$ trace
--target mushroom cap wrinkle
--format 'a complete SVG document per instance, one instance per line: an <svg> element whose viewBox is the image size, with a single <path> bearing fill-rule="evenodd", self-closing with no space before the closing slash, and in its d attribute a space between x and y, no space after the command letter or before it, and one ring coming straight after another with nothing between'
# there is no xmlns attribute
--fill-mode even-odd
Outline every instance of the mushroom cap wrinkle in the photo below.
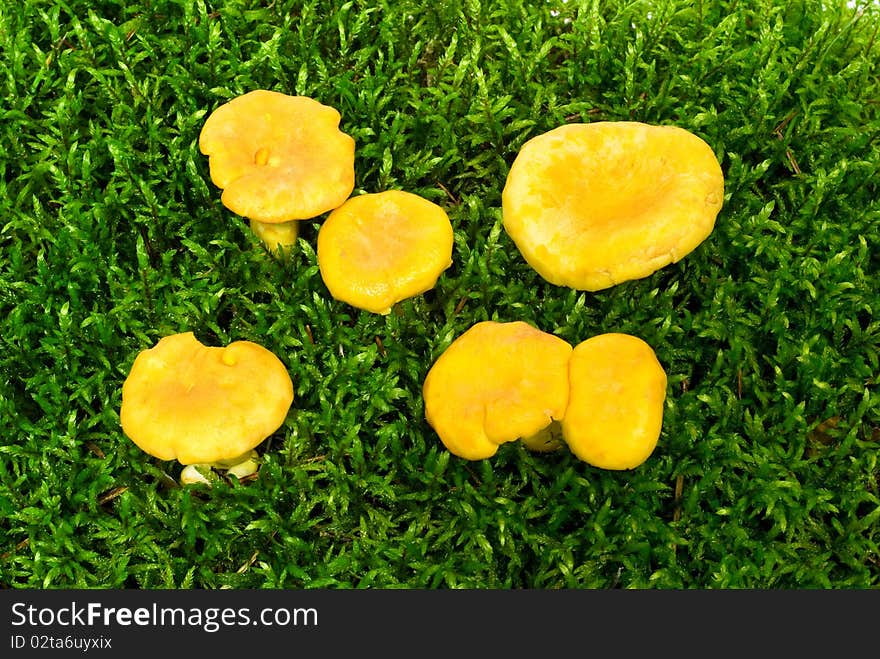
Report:
<svg viewBox="0 0 880 659"><path fill-rule="evenodd" d="M573 347L565 340L520 321L506 322L484 321L475 324L453 341L430 368L423 385L426 419L450 452L465 459L476 460L492 457L503 443L534 435L564 415L568 401L568 361Z"/></svg>
<svg viewBox="0 0 880 659"><path fill-rule="evenodd" d="M238 215L263 223L276 223L313 218L342 204L353 191L355 179L354 162L355 143L353 137L339 130L340 112L307 96L295 96L273 91L259 89L241 95L216 108L205 121L199 136L200 151L208 156L211 181L222 190L221 202Z"/></svg>
<svg viewBox="0 0 880 659"><path fill-rule="evenodd" d="M629 121L565 124L526 141L513 161L502 192L503 225L526 261L548 282L581 290L600 290L622 282L645 277L690 253L711 234L723 201L724 183L721 167L711 147L697 135L677 126L661 126Z"/></svg>
<svg viewBox="0 0 880 659"><path fill-rule="evenodd" d="M567 409L561 422L564 441L578 458L596 467L614 470L631 469L643 463L654 450L660 436L667 381L666 375L653 350L644 340L628 334L608 333L589 338L574 347L569 362L570 393Z"/></svg>
<svg viewBox="0 0 880 659"><path fill-rule="evenodd" d="M120 417L123 431L142 450L162 460L177 460L184 465L219 462L245 455L283 424L294 397L292 381L284 364L268 349L249 341L236 341L224 347L208 347L197 340L192 332L164 336L154 347L141 351L137 356L123 385Z"/></svg>
<svg viewBox="0 0 880 659"><path fill-rule="evenodd" d="M422 293L434 287L440 275L452 264L453 230L446 212L438 205L413 193L397 190L353 196L330 213L319 230L317 240L317 259L322 278L332 296L353 306L380 314L388 314L395 303Z"/></svg>

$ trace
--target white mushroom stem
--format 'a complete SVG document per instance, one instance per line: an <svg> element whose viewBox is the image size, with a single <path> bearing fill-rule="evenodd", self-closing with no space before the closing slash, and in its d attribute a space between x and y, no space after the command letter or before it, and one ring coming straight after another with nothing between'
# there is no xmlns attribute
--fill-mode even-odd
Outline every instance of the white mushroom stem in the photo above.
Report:
<svg viewBox="0 0 880 659"><path fill-rule="evenodd" d="M211 485L211 479L204 472L210 473L210 465L191 464L185 466L182 471L180 477L180 481L182 485L202 484Z"/></svg>
<svg viewBox="0 0 880 659"><path fill-rule="evenodd" d="M256 450L251 450L242 455L235 458L215 462L186 465L183 469L180 476L180 482L184 485L200 483L210 485L212 480L216 479L213 470L223 470L229 475L242 479L257 472L259 468L259 459Z"/></svg>
<svg viewBox="0 0 880 659"><path fill-rule="evenodd" d="M286 254L289 250L297 241L299 225L297 220L278 223L272 223L262 222L251 219L250 226L252 230L263 242L270 251L274 253L276 249L281 248L282 252Z"/></svg>
<svg viewBox="0 0 880 659"><path fill-rule="evenodd" d="M253 457L249 457L243 461L236 464L228 468L226 472L229 475L235 476L240 480L257 472L259 468L259 463L255 456Z"/></svg>

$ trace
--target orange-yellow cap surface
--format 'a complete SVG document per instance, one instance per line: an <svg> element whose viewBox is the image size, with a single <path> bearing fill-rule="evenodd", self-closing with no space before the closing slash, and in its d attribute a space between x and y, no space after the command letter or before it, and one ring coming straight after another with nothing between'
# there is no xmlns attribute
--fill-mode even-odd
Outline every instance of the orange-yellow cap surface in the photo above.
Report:
<svg viewBox="0 0 880 659"><path fill-rule="evenodd" d="M660 436L667 381L666 375L653 350L644 340L628 334L608 333L592 337L575 346L569 362L570 395L567 409L561 423L564 441L578 458L596 467L615 470L631 469L643 463L654 450Z"/></svg>
<svg viewBox="0 0 880 659"><path fill-rule="evenodd" d="M434 363L426 376L423 387L426 418L450 452L465 459L476 460L492 457L502 443L533 435L564 415L568 399L568 360L573 348L564 340L521 321L507 322L484 321L475 324L453 341Z"/></svg>
<svg viewBox="0 0 880 659"><path fill-rule="evenodd" d="M527 262L549 283L593 292L629 280L645 277L666 265L679 261L710 235L723 202L724 184L722 170L711 147L696 135L680 127L609 121L560 126L526 141L512 164L502 194L503 225Z"/></svg>
<svg viewBox="0 0 880 659"><path fill-rule="evenodd" d="M207 118L200 133L199 144L201 152L209 157L210 176L214 184L223 190L221 202L238 215L264 223L274 223L313 218L342 204L353 191L355 178L354 165L355 144L353 138L339 130L340 115L337 110L307 96L293 96L269 90L255 90L239 96L216 108Z"/></svg>
<svg viewBox="0 0 880 659"><path fill-rule="evenodd" d="M453 230L446 212L438 205L413 193L395 190L353 196L329 215L320 228L317 240L317 258L323 281L333 297L359 308L379 314L388 314L395 303L422 293L434 287L440 274L452 264Z"/></svg>
<svg viewBox="0 0 880 659"><path fill-rule="evenodd" d="M190 332L163 337L154 347L138 353L123 385L120 418L124 433L144 451L162 460L177 460L183 464L211 463L241 456L259 444L281 426L293 401L293 385L286 367L272 352L257 344L247 341L236 341L225 347L206 347Z"/></svg>

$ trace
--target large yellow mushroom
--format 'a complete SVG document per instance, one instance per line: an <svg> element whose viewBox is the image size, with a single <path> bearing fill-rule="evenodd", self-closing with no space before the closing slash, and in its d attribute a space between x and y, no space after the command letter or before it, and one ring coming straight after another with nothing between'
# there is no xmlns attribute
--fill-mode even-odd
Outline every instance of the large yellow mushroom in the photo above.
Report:
<svg viewBox="0 0 880 659"><path fill-rule="evenodd" d="M208 347L201 343L191 331L162 337L154 347L142 351L138 354L123 385L120 418L123 431L134 443L147 453L162 460L176 460L185 466L180 479L185 482L204 480L200 475L218 467L241 478L257 469L255 448L281 426L293 401L293 385L287 369L277 356L262 346L249 341L236 341L224 347Z"/></svg>
<svg viewBox="0 0 880 659"><path fill-rule="evenodd" d="M503 226L527 262L549 283L592 292L648 275L685 257L710 235L723 202L724 182L720 165L711 147L695 134L678 127L622 121L563 125L530 139L522 147L511 166L502 193Z"/></svg>
<svg viewBox="0 0 880 659"><path fill-rule="evenodd" d="M323 281L333 297L359 308L379 314L388 314L395 303L422 293L434 287L438 278L452 263L453 230L446 212L438 205L416 194L398 190L380 192L355 196L331 212L320 228L317 240L317 259Z"/></svg>
<svg viewBox="0 0 880 659"><path fill-rule="evenodd" d="M215 109L205 121L199 137L200 151L209 157L210 176L214 184L223 190L220 201L231 211L250 220L251 227L271 251L279 246L284 249L295 243L298 232L298 221L316 217L341 205L352 194L355 179L354 164L354 138L339 130L340 112L307 96L295 96L268 90L254 90L231 100Z"/></svg>
<svg viewBox="0 0 880 659"><path fill-rule="evenodd" d="M568 361L573 347L564 340L521 321L506 322L484 321L475 324L455 339L430 368L423 385L426 418L448 450L455 455L470 460L478 460L493 456L501 444L536 435L565 413L568 400Z"/></svg>

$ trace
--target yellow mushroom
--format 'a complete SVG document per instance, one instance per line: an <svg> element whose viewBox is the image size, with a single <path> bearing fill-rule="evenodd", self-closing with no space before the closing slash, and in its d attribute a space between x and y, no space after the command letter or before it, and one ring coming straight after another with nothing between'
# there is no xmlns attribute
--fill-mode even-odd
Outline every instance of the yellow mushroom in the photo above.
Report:
<svg viewBox="0 0 880 659"><path fill-rule="evenodd" d="M317 239L317 259L323 280L332 296L353 306L379 314L388 314L395 303L422 293L434 287L439 275L452 264L453 232L449 218L440 206L415 194L403 191L390 190L382 192L355 196L331 212L320 228Z"/></svg>
<svg viewBox="0 0 880 659"><path fill-rule="evenodd" d="M147 453L162 460L177 460L186 467L181 476L183 482L197 482L213 468L223 469L241 478L256 471L258 464L254 448L281 426L293 401L293 385L286 367L271 351L251 341L236 341L224 347L208 347L197 340L192 331L163 337L154 347L141 351L137 356L123 385L120 418L123 431L134 443Z"/></svg>
<svg viewBox="0 0 880 659"><path fill-rule="evenodd" d="M512 164L502 192L503 226L527 262L548 282L581 290L597 291L628 280L646 277L666 265L680 261L710 235L722 205L724 190L723 173L712 149L705 141L687 130L673 126L659 126L636 122L608 122L563 125L526 141Z"/></svg>
<svg viewBox="0 0 880 659"><path fill-rule="evenodd" d="M578 458L596 467L613 470L633 469L643 463L655 449L661 432L667 377L652 348L643 339L624 333L606 333L589 338L573 348L569 364L570 391L567 409L561 421L563 439Z"/></svg>
<svg viewBox="0 0 880 659"><path fill-rule="evenodd" d="M573 347L564 340L521 321L508 322L484 321L475 324L455 339L430 368L423 385L426 418L447 449L455 455L470 460L478 460L493 456L501 444L537 434L564 415L568 400L568 361Z"/></svg>
<svg viewBox="0 0 880 659"><path fill-rule="evenodd" d="M341 205L352 194L355 179L354 164L355 144L353 138L339 129L340 115L337 110L307 96L294 96L267 90L254 90L231 100L215 109L204 123L199 138L200 151L209 157L210 176L214 184L223 190L220 201L231 211L250 220L251 228L272 251L279 246L284 249L295 243L298 232L298 221L316 217Z"/></svg>

